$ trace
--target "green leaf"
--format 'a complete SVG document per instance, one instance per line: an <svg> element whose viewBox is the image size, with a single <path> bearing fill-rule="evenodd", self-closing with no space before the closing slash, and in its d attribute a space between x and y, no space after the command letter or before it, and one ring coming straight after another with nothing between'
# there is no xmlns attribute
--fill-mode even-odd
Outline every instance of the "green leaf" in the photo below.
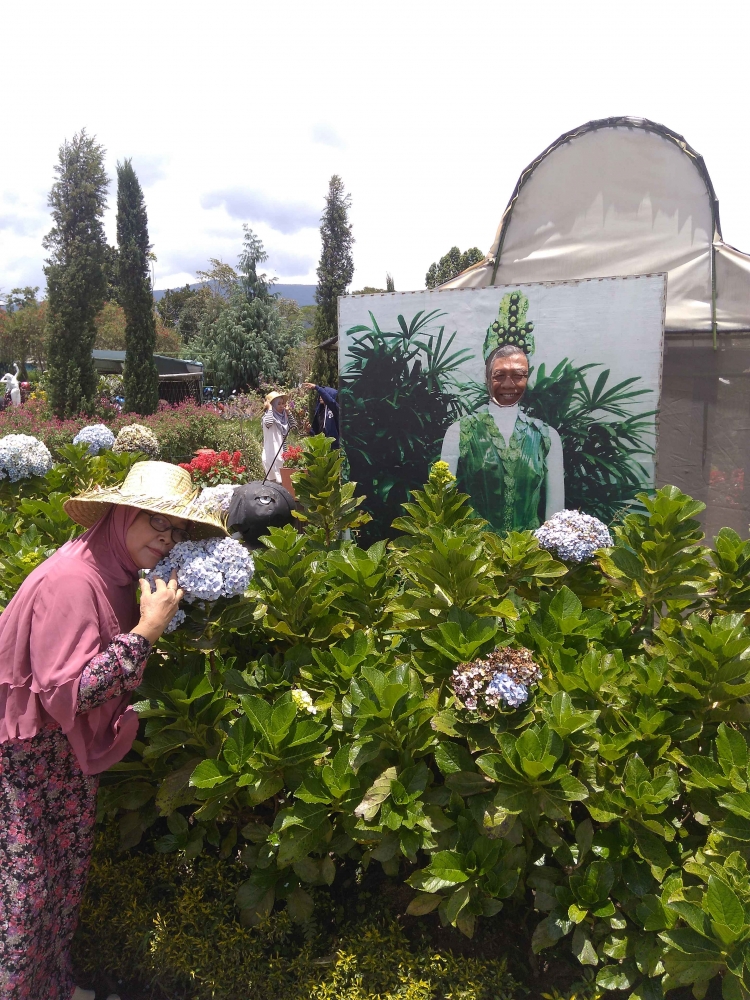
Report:
<svg viewBox="0 0 750 1000"><path fill-rule="evenodd" d="M596 981L597 985L607 990L621 990L628 989L632 987L637 978L637 971L634 965L628 963L617 965L613 965L605 966L597 972Z"/></svg>
<svg viewBox="0 0 750 1000"><path fill-rule="evenodd" d="M396 778L397 772L395 767L389 767L375 781L354 811L355 815L369 822L376 816L382 804L391 794L391 784Z"/></svg>
<svg viewBox="0 0 750 1000"><path fill-rule="evenodd" d="M418 893L410 902L406 910L407 914L413 916L420 916L431 912L439 906L443 898L438 894L422 893Z"/></svg>
<svg viewBox="0 0 750 1000"><path fill-rule="evenodd" d="M708 881L708 888L704 898L704 904L716 924L728 928L736 938L742 930L745 920L744 908L734 891L724 882L712 875Z"/></svg>
<svg viewBox="0 0 750 1000"><path fill-rule="evenodd" d="M212 759L206 759L199 764L191 774L189 785L200 788L212 788L228 780L232 775L228 766L223 762Z"/></svg>
<svg viewBox="0 0 750 1000"><path fill-rule="evenodd" d="M452 741L442 740L435 749L435 761L442 774L447 775L459 772L474 772L474 761L471 755L465 747Z"/></svg>

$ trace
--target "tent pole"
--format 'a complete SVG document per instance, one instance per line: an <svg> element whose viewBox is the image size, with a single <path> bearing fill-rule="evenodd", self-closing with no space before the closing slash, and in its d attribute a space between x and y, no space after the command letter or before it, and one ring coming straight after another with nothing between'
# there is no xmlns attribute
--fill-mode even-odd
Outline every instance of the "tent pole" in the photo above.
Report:
<svg viewBox="0 0 750 1000"><path fill-rule="evenodd" d="M716 292L716 277L715 254L715 243L712 239L710 260L711 268L711 314L712 330L713 348L715 352L718 348L717 333L716 302L717 295Z"/></svg>

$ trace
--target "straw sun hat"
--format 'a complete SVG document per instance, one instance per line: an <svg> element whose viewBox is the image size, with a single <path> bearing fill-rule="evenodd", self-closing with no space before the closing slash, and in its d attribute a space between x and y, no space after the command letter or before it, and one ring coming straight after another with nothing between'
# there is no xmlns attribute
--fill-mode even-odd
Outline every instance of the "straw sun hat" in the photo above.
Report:
<svg viewBox="0 0 750 1000"><path fill-rule="evenodd" d="M200 492L194 485L188 472L184 469L166 462L154 461L142 461L134 464L122 484L117 487L91 489L65 501L64 508L70 518L85 527L90 527L109 511L112 505L119 504L189 520L195 525L193 530L195 539L227 535L226 528L219 517L194 504Z"/></svg>
<svg viewBox="0 0 750 1000"><path fill-rule="evenodd" d="M267 394L265 398L265 403L272 404L274 400L278 398L288 399L288 393L276 391L272 391Z"/></svg>

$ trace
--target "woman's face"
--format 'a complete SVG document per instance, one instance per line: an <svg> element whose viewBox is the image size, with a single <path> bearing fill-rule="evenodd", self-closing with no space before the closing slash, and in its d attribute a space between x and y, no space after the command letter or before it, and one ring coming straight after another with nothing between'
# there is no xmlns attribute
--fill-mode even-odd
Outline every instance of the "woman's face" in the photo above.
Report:
<svg viewBox="0 0 750 1000"><path fill-rule="evenodd" d="M284 412L286 405L286 399L283 397L276 397L272 402L272 407L276 413L281 414Z"/></svg>
<svg viewBox="0 0 750 1000"><path fill-rule="evenodd" d="M492 394L496 402L502 406L509 406L514 405L520 401L526 389L528 376L528 361L526 356L522 351L512 355L497 357L492 364L490 376Z"/></svg>
<svg viewBox="0 0 750 1000"><path fill-rule="evenodd" d="M191 522L181 518L159 514L147 511L140 511L127 531L126 544L128 552L136 565L143 569L153 569L162 558L177 544L172 537L172 529L188 530ZM153 527L152 518L160 527Z"/></svg>

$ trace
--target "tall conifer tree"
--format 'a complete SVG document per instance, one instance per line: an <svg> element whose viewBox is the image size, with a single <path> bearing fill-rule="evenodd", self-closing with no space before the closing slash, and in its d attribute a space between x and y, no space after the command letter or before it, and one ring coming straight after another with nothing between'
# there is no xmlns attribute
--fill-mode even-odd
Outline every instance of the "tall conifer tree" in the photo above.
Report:
<svg viewBox="0 0 750 1000"><path fill-rule="evenodd" d="M107 285L104 267L106 244L102 219L106 206L107 177L104 168L104 149L83 129L60 147L58 164L54 167L57 178L49 194L48 203L52 210L53 227L42 243L50 253L45 266L47 281L49 344L49 399L55 414L62 418L93 411L97 380L92 354L96 333L94 319L104 303Z"/></svg>
<svg viewBox="0 0 750 1000"><path fill-rule="evenodd" d="M156 343L156 333L153 294L149 278L149 243L147 214L142 189L129 158L117 165L118 188L117 201L117 236L119 251L119 274L120 296L126 319L126 355L124 369L125 410L145 415L154 413L158 405L158 374L153 357Z"/></svg>
<svg viewBox="0 0 750 1000"><path fill-rule="evenodd" d="M337 334L337 297L345 293L352 280L354 269L352 254L353 235L348 216L352 196L345 192L343 181L338 175L333 175L330 180L325 209L321 218L320 230L322 246L320 262L317 269L318 283L316 294L317 309L312 337L317 345ZM336 387L338 383L338 365L336 352L322 349L317 351L313 377L317 384L325 384Z"/></svg>

